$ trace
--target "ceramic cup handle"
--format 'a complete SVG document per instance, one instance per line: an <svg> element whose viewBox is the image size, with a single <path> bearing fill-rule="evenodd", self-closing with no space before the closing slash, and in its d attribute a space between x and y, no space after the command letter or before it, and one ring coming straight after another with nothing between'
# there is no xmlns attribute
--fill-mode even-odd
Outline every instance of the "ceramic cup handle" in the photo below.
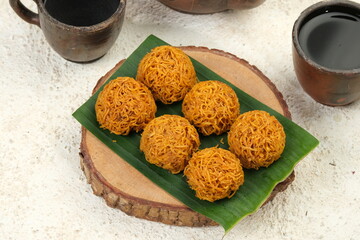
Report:
<svg viewBox="0 0 360 240"><path fill-rule="evenodd" d="M39 15L30 10L26 7L24 6L20 0L9 0L9 2L12 8L20 18L21 18L25 21L31 24L38 25L36 26L40 27ZM37 0L34 1L37 3Z"/></svg>

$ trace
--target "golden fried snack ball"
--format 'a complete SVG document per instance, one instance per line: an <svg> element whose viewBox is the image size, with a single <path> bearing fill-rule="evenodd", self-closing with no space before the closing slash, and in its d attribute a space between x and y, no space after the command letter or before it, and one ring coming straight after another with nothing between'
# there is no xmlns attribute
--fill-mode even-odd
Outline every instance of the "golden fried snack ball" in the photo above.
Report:
<svg viewBox="0 0 360 240"><path fill-rule="evenodd" d="M197 82L196 72L190 59L183 51L178 48L165 45L167 46L160 46L152 49L150 53L146 54L140 62L138 67L136 79L142 82L150 89L154 96L155 100L159 100L165 104L170 104L174 102L182 100L186 94Z"/></svg>
<svg viewBox="0 0 360 240"><path fill-rule="evenodd" d="M213 134L219 135L229 130L231 126L240 113L240 104L237 96L234 90L226 84L219 81L211 80L197 83L185 97L182 106L182 111L185 117L205 136Z"/></svg>
<svg viewBox="0 0 360 240"><path fill-rule="evenodd" d="M185 167L184 174L187 178L189 186L196 192L196 196L200 199L212 202L225 198L230 198L235 194L238 189L244 182L244 173L239 159L231 152L221 148L214 147L210 148L206 148L195 153L189 161L188 165Z"/></svg>
<svg viewBox="0 0 360 240"><path fill-rule="evenodd" d="M267 167L275 161L280 158L285 146L286 136L282 125L275 117L264 111L258 110L251 111L241 114L236 120L229 131L228 136L229 149L239 158L244 168L248 168L257 169L261 167Z"/></svg>
<svg viewBox="0 0 360 240"><path fill-rule="evenodd" d="M160 167L170 171L171 173L176 174L183 170L191 156L198 148L200 144L199 136L194 126L189 123L187 119L177 115L163 115L152 120L145 128L142 134L140 142L140 150L144 152L147 161Z"/></svg>
<svg viewBox="0 0 360 240"><path fill-rule="evenodd" d="M104 128L115 134L122 135L128 135L133 130L137 132L143 129L147 123L154 119L157 108L153 97L149 89L143 84L130 77L118 77L107 84L99 94L95 106L96 118L99 123L101 128Z"/></svg>

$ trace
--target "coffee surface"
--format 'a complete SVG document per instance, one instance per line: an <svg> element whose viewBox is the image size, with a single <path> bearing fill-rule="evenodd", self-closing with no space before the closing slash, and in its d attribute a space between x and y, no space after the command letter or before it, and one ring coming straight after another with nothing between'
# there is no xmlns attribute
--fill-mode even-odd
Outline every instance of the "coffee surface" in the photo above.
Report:
<svg viewBox="0 0 360 240"><path fill-rule="evenodd" d="M120 3L120 0L45 0L44 3L46 9L51 16L57 20L63 23L74 26L91 26L99 23L104 21L113 15L117 9Z"/></svg>
<svg viewBox="0 0 360 240"><path fill-rule="evenodd" d="M351 70L360 68L360 16L342 12L325 12L307 21L301 28L299 34L299 42L302 49L309 58L320 65L331 69L342 70Z"/></svg>

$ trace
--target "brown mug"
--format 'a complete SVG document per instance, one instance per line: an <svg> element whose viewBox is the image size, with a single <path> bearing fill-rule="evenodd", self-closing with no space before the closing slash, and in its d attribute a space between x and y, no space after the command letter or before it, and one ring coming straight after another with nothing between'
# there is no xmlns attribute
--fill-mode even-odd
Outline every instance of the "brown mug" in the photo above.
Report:
<svg viewBox="0 0 360 240"><path fill-rule="evenodd" d="M350 1L342 1L334 0L319 2L309 7L302 12L296 21L293 27L292 38L292 47L294 68L298 79L305 92L318 102L325 105L334 106L346 105L352 103L360 98L360 4Z"/></svg>
<svg viewBox="0 0 360 240"><path fill-rule="evenodd" d="M200 14L205 14L218 12L227 10L232 9L248 9L256 7L263 3L266 0L157 0L169 7L182 12Z"/></svg>
<svg viewBox="0 0 360 240"><path fill-rule="evenodd" d="M10 5L19 16L28 23L36 25L41 28L45 37L50 45L59 55L68 60L76 62L90 62L98 59L105 55L115 42L121 30L125 12L126 0L34 0L37 5L38 13L35 13L24 6L20 0L9 0Z"/></svg>

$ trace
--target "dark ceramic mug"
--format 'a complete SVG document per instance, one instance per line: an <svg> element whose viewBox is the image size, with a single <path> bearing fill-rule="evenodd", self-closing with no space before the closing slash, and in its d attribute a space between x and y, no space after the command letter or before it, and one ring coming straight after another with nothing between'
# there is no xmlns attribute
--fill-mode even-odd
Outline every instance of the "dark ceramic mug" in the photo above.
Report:
<svg viewBox="0 0 360 240"><path fill-rule="evenodd" d="M360 4L350 1L336 1L325 1L317 3L304 10L294 24L292 35L293 51L293 61L296 74L299 81L303 89L307 93L315 100L320 103L331 106L337 106L350 104L360 98Z"/></svg>
<svg viewBox="0 0 360 240"><path fill-rule="evenodd" d="M157 0L169 7L182 12L200 14L214 13L231 9L248 9L256 7L263 3L266 0Z"/></svg>
<svg viewBox="0 0 360 240"><path fill-rule="evenodd" d="M31 24L39 26L43 32L49 44L59 55L68 60L76 62L88 62L96 60L100 58L107 53L116 40L121 30L124 19L126 0L34 0L37 5L38 13L34 13L22 4L20 0L9 0L10 4L13 9L22 19Z"/></svg>

